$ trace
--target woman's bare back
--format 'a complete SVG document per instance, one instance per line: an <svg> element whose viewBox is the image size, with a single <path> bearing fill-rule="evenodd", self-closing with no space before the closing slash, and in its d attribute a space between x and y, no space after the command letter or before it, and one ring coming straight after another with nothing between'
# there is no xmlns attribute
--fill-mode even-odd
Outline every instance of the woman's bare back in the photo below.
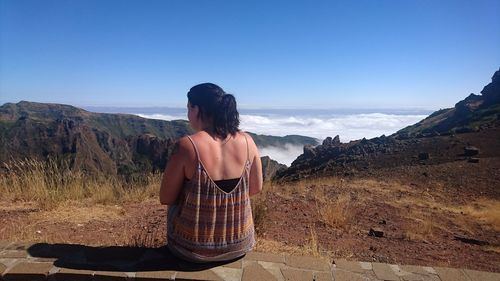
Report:
<svg viewBox="0 0 500 281"><path fill-rule="evenodd" d="M238 133L234 136L228 135L227 140L221 140L213 137L208 133L203 130L191 136L191 137L198 149L199 155L203 166L211 179L215 181L229 179L240 178L243 172L246 160L252 161L253 157L251 144L254 142L245 138L245 133ZM187 162L185 169L187 178L191 179L196 167L197 163L196 153L193 147L189 157L192 160ZM247 140L249 143L247 147Z"/></svg>

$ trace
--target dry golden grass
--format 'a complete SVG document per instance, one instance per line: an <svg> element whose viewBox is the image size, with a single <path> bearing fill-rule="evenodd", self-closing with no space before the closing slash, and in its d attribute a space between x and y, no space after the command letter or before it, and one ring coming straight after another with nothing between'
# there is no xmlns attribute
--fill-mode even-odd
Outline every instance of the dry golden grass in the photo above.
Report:
<svg viewBox="0 0 500 281"><path fill-rule="evenodd" d="M353 214L353 207L351 201L351 196L348 194L339 194L336 198L330 201L323 202L322 204L318 204L318 214L321 221L330 226L335 227L347 227L347 222L352 220Z"/></svg>
<svg viewBox="0 0 500 281"><path fill-rule="evenodd" d="M128 201L139 202L151 197L158 197L162 174L158 173L146 175L140 183L128 183L117 176L89 176L80 171L70 169L66 161L50 161L24 160L3 164L7 172L0 174L0 201L9 202L36 202L39 208L45 210L54 209L64 201L90 199L95 204L114 204Z"/></svg>
<svg viewBox="0 0 500 281"><path fill-rule="evenodd" d="M310 251L312 255L316 257L320 256L319 244L316 232L313 225L311 225L309 229L310 229Z"/></svg>
<svg viewBox="0 0 500 281"><path fill-rule="evenodd" d="M421 219L419 218L410 219L408 223L406 224L404 233L405 239L412 241L427 241L433 238L436 230L436 226L430 217Z"/></svg>
<svg viewBox="0 0 500 281"><path fill-rule="evenodd" d="M475 201L473 205L469 205L464 207L463 213L474 218L479 221L492 226L495 231L500 232L500 200L483 199L479 199Z"/></svg>
<svg viewBox="0 0 500 281"><path fill-rule="evenodd" d="M259 234L263 230L267 215L268 210L267 207L267 200L269 192L273 192L275 188L271 182L265 182L262 191L256 195L251 198L252 212L255 229Z"/></svg>

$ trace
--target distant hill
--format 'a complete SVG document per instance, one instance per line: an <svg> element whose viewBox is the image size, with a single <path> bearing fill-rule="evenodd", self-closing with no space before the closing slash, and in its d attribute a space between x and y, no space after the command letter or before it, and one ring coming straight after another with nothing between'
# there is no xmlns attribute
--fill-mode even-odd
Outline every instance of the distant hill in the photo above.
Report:
<svg viewBox="0 0 500 281"><path fill-rule="evenodd" d="M275 136L264 135L260 135L252 133L249 133L252 137L258 147L269 147L267 146L281 147L286 144L299 145L316 145L320 143L317 139L310 137L298 135L287 135L283 137Z"/></svg>
<svg viewBox="0 0 500 281"><path fill-rule="evenodd" d="M304 153L295 160L289 168L279 170L274 179L283 180L294 180L310 177L330 175L353 175L359 173L373 174L378 170L425 164L438 164L467 159L464 148L470 145L480 147L481 155L489 157L500 157L500 136L500 70L494 74L491 82L481 91L482 95L472 95L457 103L454 108L440 110L414 125L405 128L390 136L383 136L371 139L358 140L340 144L339 137L325 139L320 146L304 146ZM462 137L454 137L458 134L467 135Z"/></svg>
<svg viewBox="0 0 500 281"><path fill-rule="evenodd" d="M22 101L18 103L6 103L0 107L0 163L28 158L33 159L45 160L50 157L55 159L68 161L72 168L81 170L91 174L117 174L131 177L147 172L164 169L176 139L193 132L186 120L167 121L144 118L129 114L94 113L69 105L41 103ZM251 134L258 146L283 146L287 143L304 145L315 141L315 139L301 136L293 136L279 137ZM264 169L269 177L282 166L270 159L266 159Z"/></svg>

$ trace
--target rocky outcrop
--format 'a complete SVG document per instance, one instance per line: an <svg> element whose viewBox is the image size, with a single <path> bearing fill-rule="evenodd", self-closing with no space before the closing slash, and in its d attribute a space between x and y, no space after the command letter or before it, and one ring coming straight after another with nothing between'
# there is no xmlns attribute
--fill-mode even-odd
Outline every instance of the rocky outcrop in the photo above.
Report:
<svg viewBox="0 0 500 281"><path fill-rule="evenodd" d="M286 169L286 165L281 164L276 161L271 159L269 156L263 156L261 158L263 174L264 181L272 179L276 174L276 173L285 169Z"/></svg>
<svg viewBox="0 0 500 281"><path fill-rule="evenodd" d="M275 180L295 180L303 178L330 175L350 176L359 173L371 174L380 169L390 169L394 167L400 167L416 165L430 165L460 160L467 160L473 163L479 162L479 158L470 158L479 154L479 149L466 143L467 149L459 146L454 134L469 133L480 131L493 132L492 135L496 135L500 126L500 70L493 75L492 82L482 89L482 95L470 95L462 101L458 102L453 109L443 109L438 111L416 124L401 130L390 136L383 136L371 139L363 139L341 144L338 135L334 138L328 137L318 146L304 146L304 153L295 160L289 168L276 172ZM497 140L495 147L499 145Z"/></svg>
<svg viewBox="0 0 500 281"><path fill-rule="evenodd" d="M479 95L471 94L463 100L455 104L455 108L443 109L437 111L415 125L409 126L397 132L395 135L400 138L415 137L430 137L438 135L445 135L457 133L464 133L478 131L482 129L494 127L500 125L500 69L492 76L492 82L485 86Z"/></svg>

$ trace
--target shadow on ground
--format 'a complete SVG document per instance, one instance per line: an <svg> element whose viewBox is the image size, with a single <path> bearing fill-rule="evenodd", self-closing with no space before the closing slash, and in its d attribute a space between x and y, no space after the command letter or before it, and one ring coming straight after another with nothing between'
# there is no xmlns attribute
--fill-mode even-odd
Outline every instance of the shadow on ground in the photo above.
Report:
<svg viewBox="0 0 500 281"><path fill-rule="evenodd" d="M43 259L52 259L54 265L58 267L87 270L102 271L119 271L128 272L151 271L167 270L178 271L199 271L219 266L233 262L240 258L224 262L196 263L191 263L178 258L171 253L167 247L155 248L120 246L97 247L74 244L57 244L37 243L28 248L28 253L33 257Z"/></svg>

